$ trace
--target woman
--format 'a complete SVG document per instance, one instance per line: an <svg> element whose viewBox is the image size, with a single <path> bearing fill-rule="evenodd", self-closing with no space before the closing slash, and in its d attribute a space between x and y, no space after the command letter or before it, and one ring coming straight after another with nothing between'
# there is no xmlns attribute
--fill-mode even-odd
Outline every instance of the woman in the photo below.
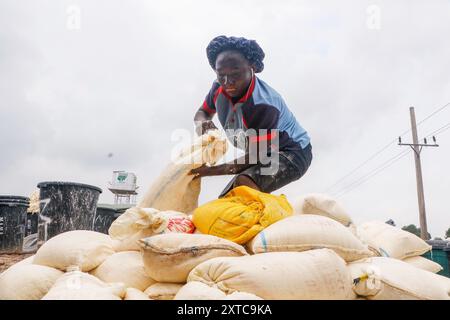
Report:
<svg viewBox="0 0 450 320"><path fill-rule="evenodd" d="M310 166L312 157L310 138L307 132L297 121L279 94L267 84L255 75L263 70L264 66L263 61L265 54L256 41L235 37L218 36L209 43L206 50L209 63L218 77L213 84L202 105L195 114L194 120L198 134L203 134L212 129L217 129L212 121L213 116L217 113L220 122L233 144L246 152L244 156L229 163L210 167L205 166L192 170L191 174L202 177L209 176L235 174L235 176L221 193L219 197L223 196L235 187L244 185L268 193L278 189L302 177Z"/></svg>

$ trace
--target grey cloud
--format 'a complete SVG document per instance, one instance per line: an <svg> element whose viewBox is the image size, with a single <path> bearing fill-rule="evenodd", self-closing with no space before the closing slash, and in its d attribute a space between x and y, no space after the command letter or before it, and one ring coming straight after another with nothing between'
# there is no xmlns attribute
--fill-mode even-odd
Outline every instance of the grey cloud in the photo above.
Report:
<svg viewBox="0 0 450 320"><path fill-rule="evenodd" d="M321 192L409 127L408 109L410 105L416 106L417 119L422 119L438 107L450 101L450 79L447 72L450 68L450 44L446 40L450 30L448 18L450 3L444 0L427 3L420 1L320 1L316 2L274 1L223 2L197 1L133 2L125 4L121 1L5 1L0 6L0 100L1 193L28 194L40 180L67 179L99 185L105 190L100 201L111 201L113 196L105 189L113 169L136 171L142 193L163 168L174 144L170 139L172 131L181 128L192 130L193 113L200 105L214 78L205 56L205 48L209 40L217 34L241 35L258 40L266 53L266 68L260 76L280 92L300 122L311 134L314 153L313 166L302 179L280 190L292 199L305 192ZM341 198L356 221L391 218L399 224L418 223L413 161L409 155ZM424 151L423 164L430 230L433 236L442 236L450 221L445 202L450 176L445 168L450 152L446 142L450 140L449 130L441 136L441 149ZM337 187L337 191L367 173L403 149L394 145ZM231 177L204 178L201 203L215 198ZM419 127L422 136L449 122L449 108ZM81 8L81 30L66 29L67 7L74 4ZM367 29L367 6L377 4L381 11L381 29Z"/></svg>

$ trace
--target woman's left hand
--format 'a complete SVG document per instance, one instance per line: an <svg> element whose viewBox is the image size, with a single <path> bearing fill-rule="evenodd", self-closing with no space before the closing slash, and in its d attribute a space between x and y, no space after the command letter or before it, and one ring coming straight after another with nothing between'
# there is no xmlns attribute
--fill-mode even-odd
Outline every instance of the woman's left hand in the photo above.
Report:
<svg viewBox="0 0 450 320"><path fill-rule="evenodd" d="M223 165L213 166L202 165L200 167L193 169L188 173L191 175L195 175L196 179L198 177L212 176L223 175L225 174Z"/></svg>

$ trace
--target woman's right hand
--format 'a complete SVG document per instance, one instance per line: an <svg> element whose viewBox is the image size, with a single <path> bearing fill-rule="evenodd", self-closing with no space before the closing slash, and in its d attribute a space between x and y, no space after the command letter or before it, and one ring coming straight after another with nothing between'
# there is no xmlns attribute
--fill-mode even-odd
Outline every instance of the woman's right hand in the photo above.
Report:
<svg viewBox="0 0 450 320"><path fill-rule="evenodd" d="M217 128L212 120L205 120L203 121L202 121L197 124L196 125L196 133L200 136L206 133L210 130L217 130Z"/></svg>

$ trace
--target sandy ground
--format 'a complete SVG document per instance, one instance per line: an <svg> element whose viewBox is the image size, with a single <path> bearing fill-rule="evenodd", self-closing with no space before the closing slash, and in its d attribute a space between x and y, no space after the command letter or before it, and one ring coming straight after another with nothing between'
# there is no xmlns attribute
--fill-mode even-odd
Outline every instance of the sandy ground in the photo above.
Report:
<svg viewBox="0 0 450 320"><path fill-rule="evenodd" d="M0 273L7 269L14 264L26 258L30 257L33 253L29 254L0 254Z"/></svg>

